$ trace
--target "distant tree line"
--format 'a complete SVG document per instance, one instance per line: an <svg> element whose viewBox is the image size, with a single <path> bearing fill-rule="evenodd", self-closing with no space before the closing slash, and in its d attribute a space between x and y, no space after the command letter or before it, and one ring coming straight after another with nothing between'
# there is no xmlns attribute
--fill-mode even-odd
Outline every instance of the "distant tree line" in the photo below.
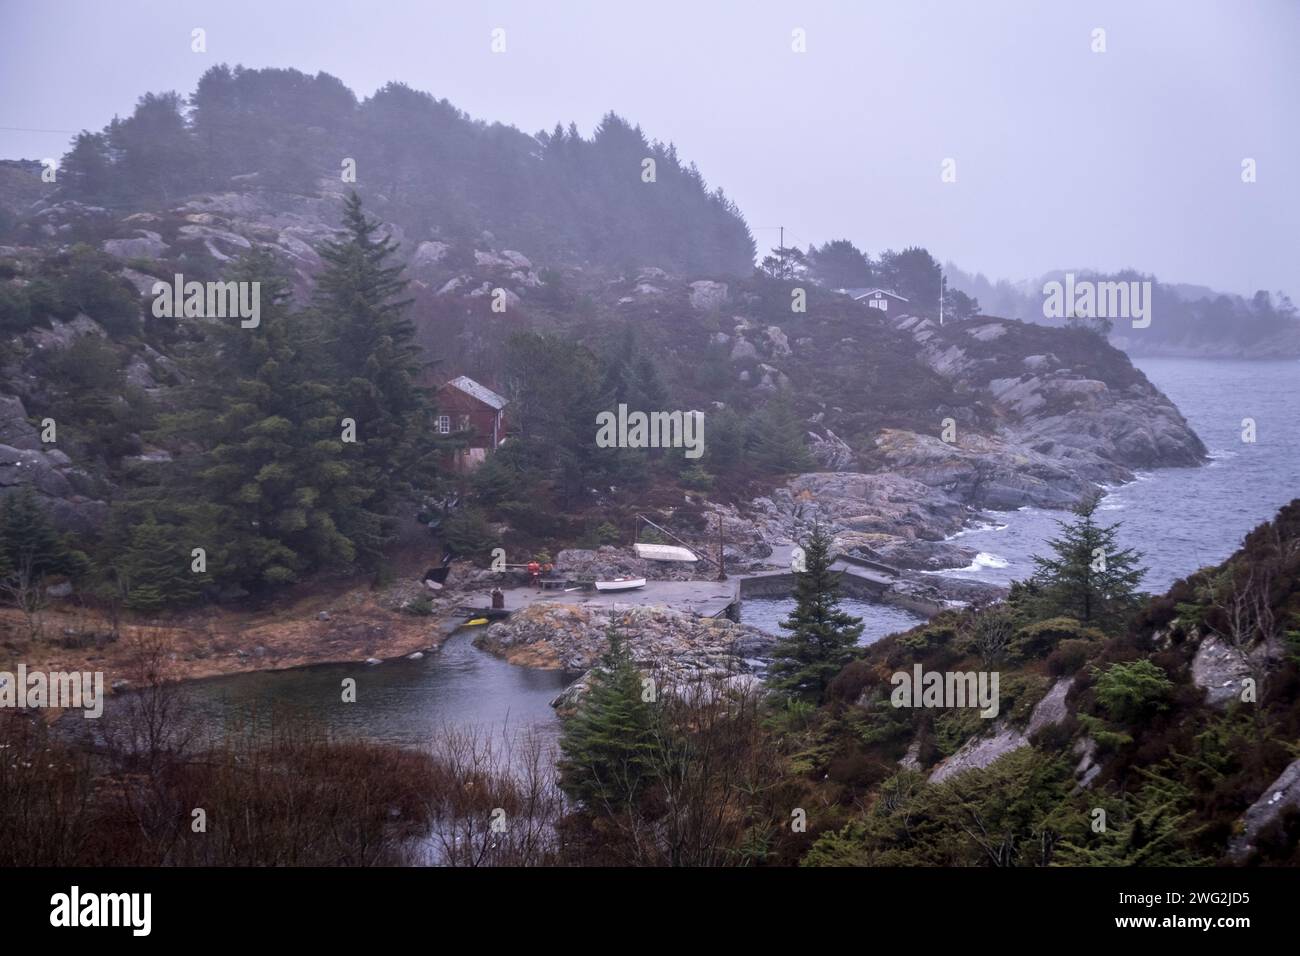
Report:
<svg viewBox="0 0 1300 956"><path fill-rule="evenodd" d="M1249 346L1286 332L1295 333L1300 326L1300 316L1288 295L1281 291L1259 290L1249 297L1215 292L1208 288L1161 282L1153 275L1129 269L1102 274L1091 270L1074 270L1076 280L1137 282L1151 281L1151 326L1134 331L1123 321L1115 322L1113 332L1130 340L1138 339L1161 344L1194 346L1199 343L1228 342ZM1063 270L1021 284L1004 280L992 281L981 273L967 274L950 263L945 270L949 283L984 301L989 314L1050 325L1068 324L1069 320L1045 318L1043 285L1050 280L1063 281Z"/></svg>

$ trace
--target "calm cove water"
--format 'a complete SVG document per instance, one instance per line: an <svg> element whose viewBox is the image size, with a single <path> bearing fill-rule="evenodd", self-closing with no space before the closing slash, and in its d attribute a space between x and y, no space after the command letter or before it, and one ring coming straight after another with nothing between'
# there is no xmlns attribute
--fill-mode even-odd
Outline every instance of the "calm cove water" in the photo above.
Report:
<svg viewBox="0 0 1300 956"><path fill-rule="evenodd" d="M188 711L202 729L218 735L225 725L253 716L265 718L278 708L317 717L332 735L414 746L428 745L443 726L472 727L499 735L504 731L552 728L558 724L549 703L576 675L512 665L473 646L473 627L453 634L440 648L419 660L400 659L376 665L334 664L226 676L184 683ZM356 679L356 703L342 703L342 680ZM111 715L114 699L109 697L107 715Z"/></svg>
<svg viewBox="0 0 1300 956"><path fill-rule="evenodd" d="M892 605L872 603L850 598L843 598L840 602L841 609L863 620L864 629L857 644L864 647L890 634L907 630L926 620L913 612ZM779 622L787 617L795 607L794 599L749 599L742 602L741 621L769 633L784 637L789 633L779 627Z"/></svg>
<svg viewBox="0 0 1300 956"><path fill-rule="evenodd" d="M1204 467L1164 469L1141 473L1136 481L1111 490L1101 504L1100 517L1108 523L1120 522L1119 542L1142 551L1150 570L1142 585L1145 590L1159 593L1180 578L1204 566L1220 562L1236 550L1245 534L1300 494L1300 361L1253 362L1223 360L1141 359L1133 362L1176 404L1210 451L1211 461ZM972 568L944 573L1001 583L1030 576L1033 567L1030 555L1046 553L1045 541L1057 533L1060 513L1024 508L1018 512L990 514L990 527L959 533L957 540L982 552ZM1252 444L1242 442L1242 419L1255 419L1257 441Z"/></svg>

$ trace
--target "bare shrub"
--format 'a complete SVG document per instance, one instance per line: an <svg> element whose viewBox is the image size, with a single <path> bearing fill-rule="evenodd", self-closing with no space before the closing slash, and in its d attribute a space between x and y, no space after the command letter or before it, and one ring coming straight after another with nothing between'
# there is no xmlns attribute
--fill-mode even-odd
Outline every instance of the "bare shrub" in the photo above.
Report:
<svg viewBox="0 0 1300 956"><path fill-rule="evenodd" d="M427 842L428 862L452 866L528 866L549 865L558 862L563 851L556 827L567 807L555 770L554 742L534 732L513 732L504 727L498 737L479 729L445 728L441 731L430 752L439 776L427 799L431 830Z"/></svg>

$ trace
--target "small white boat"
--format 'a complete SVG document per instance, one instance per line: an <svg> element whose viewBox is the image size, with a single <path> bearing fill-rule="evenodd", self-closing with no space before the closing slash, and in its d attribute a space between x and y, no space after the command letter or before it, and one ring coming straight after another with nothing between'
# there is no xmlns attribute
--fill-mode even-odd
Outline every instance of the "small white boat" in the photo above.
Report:
<svg viewBox="0 0 1300 956"><path fill-rule="evenodd" d="M633 547L636 555L641 558L651 560L667 562L697 562L699 559L697 555L689 549L684 547L643 543L635 543Z"/></svg>
<svg viewBox="0 0 1300 956"><path fill-rule="evenodd" d="M595 586L598 591L623 591L637 589L645 586L646 582L645 577L639 578L617 578L607 581L596 581Z"/></svg>

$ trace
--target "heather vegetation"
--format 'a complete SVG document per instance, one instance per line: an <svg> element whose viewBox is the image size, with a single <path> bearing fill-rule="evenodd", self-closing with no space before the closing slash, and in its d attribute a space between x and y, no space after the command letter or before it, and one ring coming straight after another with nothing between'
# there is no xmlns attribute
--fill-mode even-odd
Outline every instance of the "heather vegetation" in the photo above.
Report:
<svg viewBox="0 0 1300 956"><path fill-rule="evenodd" d="M794 648L838 647L816 639L828 628L850 635L853 623L834 616L834 581L814 570L792 620L785 678L775 671L770 695L743 681L684 681L635 662L615 631L559 741L558 764L542 741L448 731L423 752L324 739L302 715L278 715L267 729L233 727L215 741L198 737L179 706L163 644L140 643L137 692L107 720L100 758L52 736L37 722L11 715L1 723L7 757L0 762L0 844L10 864L73 864L103 859L154 864L380 864L424 860L448 865L1169 866L1249 860L1259 864L1294 864L1296 813L1284 810L1239 850L1239 818L1295 756L1300 674L1300 502L1293 502L1222 565L1205 569L1127 614L1084 624L1069 590L1071 563L1084 560L1068 544L1092 523L1086 505L1053 548L1055 562L1001 605L953 610L848 657L817 695L831 655L794 653ZM918 664L929 671L996 667L1002 675L1000 720L991 723L964 709L891 707L888 676ZM1254 692L1215 704L1195 679L1192 663L1202 642L1214 638L1255 652ZM950 758L995 734L1022 734L1010 750L959 772L935 774ZM1026 731L1032 714L1061 680L1068 681L1057 716ZM201 840L182 810L204 805L210 830Z"/></svg>
<svg viewBox="0 0 1300 956"><path fill-rule="evenodd" d="M822 708L783 719L782 750L801 789L800 804L822 806L798 855L803 865L953 865L998 866L1092 865L1206 865L1226 860L1240 833L1238 819L1295 757L1300 659L1295 650L1300 619L1300 501L1249 535L1242 550L1220 566L1205 569L1126 613L1085 622L1083 593L1100 599L1115 582L1080 576L1091 564L1075 543L1098 532L1087 507L1065 531L1034 581L1014 589L1006 604L943 613L920 628L880 641L839 673ZM1002 720L995 726L962 709L902 710L890 706L888 675L919 663L926 670L960 671L991 667L1001 671ZM958 750L1010 727L1023 729L1055 681L1070 680L1059 721L1043 724L1001 759L954 774L930 775ZM1214 703L1194 678L1192 665L1202 642L1215 637L1252 655L1251 684L1239 682L1231 699ZM1267 826L1245 853L1260 864L1293 864L1297 814L1289 809Z"/></svg>

